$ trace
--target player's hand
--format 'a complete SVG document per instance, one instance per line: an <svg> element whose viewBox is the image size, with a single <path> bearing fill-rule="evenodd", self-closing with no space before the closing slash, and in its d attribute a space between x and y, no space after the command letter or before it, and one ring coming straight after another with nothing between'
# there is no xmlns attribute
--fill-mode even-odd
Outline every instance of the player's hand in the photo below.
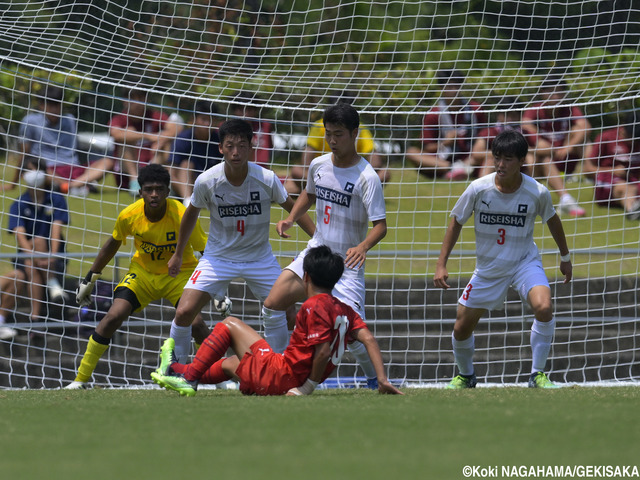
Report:
<svg viewBox="0 0 640 480"><path fill-rule="evenodd" d="M448 277L448 270L444 267L436 266L436 271L434 277L434 285L438 288L448 289L451 286L447 283Z"/></svg>
<svg viewBox="0 0 640 480"><path fill-rule="evenodd" d="M572 265L571 261L567 261L569 262L561 262L560 265L560 269L561 273L565 276L564 282L565 284L570 282L572 278Z"/></svg>
<svg viewBox="0 0 640 480"><path fill-rule="evenodd" d="M293 226L293 222L286 220L282 220L277 223L276 227L276 231L279 236L283 238L290 238L290 235L285 232Z"/></svg>
<svg viewBox="0 0 640 480"><path fill-rule="evenodd" d="M346 255L345 262L345 266L352 269L357 269L361 267L364 263L366 259L366 255L367 251L364 247L357 246L351 248L347 250Z"/></svg>
<svg viewBox="0 0 640 480"><path fill-rule="evenodd" d="M392 394L403 395L405 394L391 384L388 380L381 381L379 381L378 384L378 392L381 394Z"/></svg>
<svg viewBox="0 0 640 480"><path fill-rule="evenodd" d="M90 305L92 302L92 298L91 294L95 284L95 282L100 278L101 274L97 273L90 272L85 279L81 282L76 291L76 301L78 305L82 307Z"/></svg>
<svg viewBox="0 0 640 480"><path fill-rule="evenodd" d="M182 257L178 255L174 254L167 263L169 277L170 276L175 278L180 273L182 262Z"/></svg>

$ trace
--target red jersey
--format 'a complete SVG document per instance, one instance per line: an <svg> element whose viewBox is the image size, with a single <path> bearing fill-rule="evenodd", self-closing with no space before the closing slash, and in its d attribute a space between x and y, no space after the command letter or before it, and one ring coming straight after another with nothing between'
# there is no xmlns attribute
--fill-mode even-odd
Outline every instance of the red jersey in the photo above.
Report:
<svg viewBox="0 0 640 480"><path fill-rule="evenodd" d="M144 118L128 115L126 111L114 116L109 123L109 127L116 127L124 129L128 128L132 128L139 132L152 133L159 133L164 127L165 122L169 119L168 115L156 110L146 110ZM152 156L152 151L147 148L141 148L139 151L139 161L142 163L148 163ZM120 149L118 145L116 148L116 156L120 155ZM143 147L151 142L139 144Z"/></svg>
<svg viewBox="0 0 640 480"><path fill-rule="evenodd" d="M251 121L254 133L252 141L255 155L255 162L260 165L267 168L271 162L271 156L273 148L271 128L272 129L270 122L260 121Z"/></svg>
<svg viewBox="0 0 640 480"><path fill-rule="evenodd" d="M318 294L305 301L297 314L295 327L288 346L283 354L285 360L290 366L292 373L298 380L300 386L307 379L311 371L315 349L317 345L328 342L331 346L331 356L321 380L324 381L332 372L339 363L353 331L367 327L361 317L349 306L329 294Z"/></svg>
<svg viewBox="0 0 640 480"><path fill-rule="evenodd" d="M422 143L427 144L437 142L445 138L447 131L454 129L458 130L458 135L456 141L455 148L452 153L454 159L459 157L468 155L471 150L471 142L476 136L479 129L486 126L486 116L476 111L480 109L480 104L470 100L460 111L450 111L443 102L430 110L425 116L423 122Z"/></svg>
<svg viewBox="0 0 640 480"><path fill-rule="evenodd" d="M553 108L542 108L544 103L538 103L531 108L525 111L523 115L523 123L532 123L536 126L539 136L550 142L552 146L557 147L563 146L572 128L576 124L578 120L584 117L582 110L576 106L571 107L565 106L558 107L554 110ZM535 141L535 137L528 136L530 146Z"/></svg>
<svg viewBox="0 0 640 480"><path fill-rule="evenodd" d="M601 167L611 167L617 164L621 164L626 166L630 165L632 151L631 140L627 138L621 127L608 129L604 131L596 138L590 153L595 163Z"/></svg>

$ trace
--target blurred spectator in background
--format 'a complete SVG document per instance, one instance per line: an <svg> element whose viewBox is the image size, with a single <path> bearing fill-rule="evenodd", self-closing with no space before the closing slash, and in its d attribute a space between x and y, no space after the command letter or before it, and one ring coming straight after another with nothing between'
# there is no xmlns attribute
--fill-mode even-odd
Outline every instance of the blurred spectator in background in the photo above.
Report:
<svg viewBox="0 0 640 480"><path fill-rule="evenodd" d="M321 155L329 153L331 149L325 139L325 130L322 117L314 122L307 135L307 144L303 153L300 165L291 166L285 187L290 195L299 195L307 178L308 167L313 159ZM367 160L375 170L383 185L390 179L390 173L386 167L384 157L379 153L375 151L374 137L368 128L361 126L358 130L358 134L356 142L356 152ZM334 92L329 99L329 105L344 103L352 105L357 98L354 92L346 91L342 92Z"/></svg>
<svg viewBox="0 0 640 480"><path fill-rule="evenodd" d="M489 126L480 130L476 139L474 140L470 159L470 165L474 168L478 178L482 177L494 171L494 159L491 150L493 139L500 133L505 130L516 130L522 133L521 120L522 110L525 105L520 103L516 97L508 96L502 98L496 103L496 107L499 111L489 114ZM530 170L533 162L533 155L529 152L526 158L525 173L530 174Z"/></svg>
<svg viewBox="0 0 640 480"><path fill-rule="evenodd" d="M87 185L102 178L112 168L113 162L110 158L103 158L93 161L86 168L80 164L77 153L77 125L75 117L70 114L63 114L64 91L59 86L47 85L44 91L44 95L41 99L40 111L28 114L21 122L20 135L22 139L22 159L11 184L4 189L12 189L17 185L20 174L27 158L41 159L45 162L48 173L52 176L51 183L54 189L76 196L86 196L89 192Z"/></svg>
<svg viewBox="0 0 640 480"><path fill-rule="evenodd" d="M462 73L456 70L447 69L437 73L437 85L442 88L440 98L437 103L425 116L423 122L423 129L420 148L412 146L407 149L406 157L409 162L416 166L421 174L437 176L446 175L446 179L461 180L468 178L474 171L468 158L471 152L473 139L477 137L478 131L487 125L486 116L476 111L480 109L480 103L462 97L462 90L465 79Z"/></svg>
<svg viewBox="0 0 640 480"><path fill-rule="evenodd" d="M47 175L43 169L38 169L35 162L28 161L24 168L23 181L27 188L23 194L11 205L9 214L8 231L15 235L18 254L37 254L32 257L15 258L14 269L0 278L0 339L12 338L16 334L15 330L5 326L5 321L10 312L14 311L16 304L16 296L21 295L31 300L30 316L32 321L39 321L45 297L45 287L48 287L48 299L60 301L64 296L64 291L61 286L60 281L64 273L66 261L64 255L66 247L63 229L69 222L69 214L66 200L63 195L52 191L47 184Z"/></svg>
<svg viewBox="0 0 640 480"><path fill-rule="evenodd" d="M640 220L640 124L636 123L635 114L628 114L620 126L605 130L597 136L593 144L589 146L587 155L596 169L594 197L597 204L623 206L628 220Z"/></svg>
<svg viewBox="0 0 640 480"><path fill-rule="evenodd" d="M202 172L221 162L222 158L219 148L218 130L216 126L216 119L217 109L213 103L205 100L198 100L194 108L193 127L179 133L174 143L169 160L172 188L178 196L188 203L192 193L195 180Z"/></svg>
<svg viewBox="0 0 640 480"><path fill-rule="evenodd" d="M565 176L573 174L578 166L582 164L585 151L585 145L590 125L580 108L576 106L571 107L562 105L568 93L568 85L559 75L551 75L542 84L540 90L540 101L524 112L522 128L534 153L533 177L546 179L551 190L555 190L560 197L558 208L561 213L576 217L585 216L585 211L569 193L565 186Z"/></svg>
<svg viewBox="0 0 640 480"><path fill-rule="evenodd" d="M112 118L109 124L110 134L116 145L115 157L120 159L120 165L115 165L120 174L117 182L119 186L127 188L133 196L137 195L140 187L137 181L138 168L150 163L167 164L172 143L182 128L182 120L176 116L171 117L160 111L147 106L147 91L131 88L123 91L123 111Z"/></svg>
<svg viewBox="0 0 640 480"><path fill-rule="evenodd" d="M254 161L262 167L269 168L271 164L273 151L272 131L272 127L271 123L261 118L260 108L256 105L257 97L254 93L246 92L240 92L235 95L232 116L243 119L251 124L254 132L252 143L254 150Z"/></svg>

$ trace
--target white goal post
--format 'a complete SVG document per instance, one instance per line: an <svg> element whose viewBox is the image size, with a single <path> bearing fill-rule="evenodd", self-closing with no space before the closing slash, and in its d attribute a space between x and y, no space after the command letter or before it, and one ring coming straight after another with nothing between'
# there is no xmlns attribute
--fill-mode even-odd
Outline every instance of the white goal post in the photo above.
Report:
<svg viewBox="0 0 640 480"><path fill-rule="evenodd" d="M7 279L3 302L14 287L25 287L11 277L18 247L10 223L12 205L27 187L18 170L23 158L23 117L39 110L47 84L64 88L63 112L74 116L78 130L76 156L86 165L107 156L120 166L119 146L109 133L109 121L123 110L124 91L132 87L145 93L149 107L172 116L178 128L190 128L197 100L214 102L217 120L239 117L250 119L261 135L256 135L257 158L285 179L308 150L307 135L328 104L346 96L360 112L362 129L370 132L375 150L361 152L380 161L389 174L384 187L389 232L369 254L366 267L367 295L366 320L379 342L392 379L411 385L443 384L455 373L451 337L457 298L474 269L475 241L472 227L466 226L448 264L452 288L446 292L433 287L433 274L451 208L470 180L420 173L407 158L407 150L424 148L423 118L444 100L441 72L455 70L463 79L460 96L474 101L486 124L474 125L472 136L507 112L521 116L541 99L546 78L562 78L568 91L561 106L582 112L589 125L580 143L583 157L575 172L560 177L566 189L587 212L581 217L562 216L574 266L574 281L562 285L557 248L545 225L536 226L535 236L552 289L557 321L556 334L548 365L551 379L560 383L637 381L640 377L640 349L638 312L639 222L630 218L620 202L595 201L599 178L585 166L599 164L593 146L602 132L619 127L634 132L640 89L639 11L634 2L566 2L397 0L364 2L353 0L232 0L220 1L106 0L101 2L18 0L4 3L0 16L0 177L4 189L0 206L0 277ZM18 289L16 308L7 310L0 332L0 388L57 388L72 380L96 321L95 312L79 309L75 303L75 287L112 231L117 214L134 199L111 171L95 182L69 194L63 300L46 297L41 317L32 318L30 287ZM94 374L94 385L113 387L150 385L161 343L167 337L174 309L164 301L135 314L117 333ZM481 382L500 384L523 383L530 369L529 333L532 317L514 293L501 309L480 322L476 335L476 366ZM259 329L259 305L241 281L231 284L234 313ZM272 229L272 247L284 267L307 242L299 228L292 240L280 240ZM126 271L131 253L129 241L102 277L115 284ZM347 353L333 384L360 384L362 375ZM640 142L629 142L633 149L625 165L634 173ZM632 197L639 195L635 175L623 179ZM561 118L556 134L567 135L570 122ZM210 325L220 317L210 306L204 313ZM438 122L451 123L450 115L439 111ZM274 207L273 225L283 213ZM551 191L555 205L561 200L557 191ZM163 147L169 155L173 137Z"/></svg>

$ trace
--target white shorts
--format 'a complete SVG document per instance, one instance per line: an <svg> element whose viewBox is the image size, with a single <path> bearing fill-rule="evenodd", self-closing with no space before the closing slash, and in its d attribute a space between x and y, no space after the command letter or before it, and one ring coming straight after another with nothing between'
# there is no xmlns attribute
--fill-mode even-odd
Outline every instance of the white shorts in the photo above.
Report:
<svg viewBox="0 0 640 480"><path fill-rule="evenodd" d="M474 273L459 299L459 303L467 307L492 310L500 308L504 303L509 287L513 287L519 294L523 302L527 301L529 291L536 286L545 286L550 289L549 284L541 262L539 258L535 258L525 263L520 264L512 275L508 277L486 278L477 272Z"/></svg>
<svg viewBox="0 0 640 480"><path fill-rule="evenodd" d="M237 278L242 278L256 298L261 301L265 300L282 270L274 255L270 254L257 261L247 262L232 262L212 256L203 256L184 288L207 292L212 298L225 295L230 282Z"/></svg>
<svg viewBox="0 0 640 480"><path fill-rule="evenodd" d="M365 295L364 266L356 270L345 266L344 273L332 292L334 296L351 307L366 321L365 314ZM292 271L301 278L303 278L303 261L309 248L305 248L286 268Z"/></svg>

